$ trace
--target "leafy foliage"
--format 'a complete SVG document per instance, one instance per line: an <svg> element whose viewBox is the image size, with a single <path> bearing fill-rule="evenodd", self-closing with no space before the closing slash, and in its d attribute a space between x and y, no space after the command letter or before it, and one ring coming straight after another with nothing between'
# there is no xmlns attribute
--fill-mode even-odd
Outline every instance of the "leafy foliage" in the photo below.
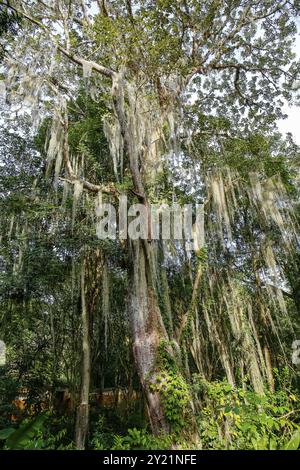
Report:
<svg viewBox="0 0 300 470"><path fill-rule="evenodd" d="M204 448L269 450L282 449L291 449L296 450L299 446L300 419L299 404L300 397L290 390L279 389L275 393L269 392L261 396L245 387L235 389L225 381L209 383L199 377L195 377L193 386L196 393L205 396L198 418Z"/></svg>

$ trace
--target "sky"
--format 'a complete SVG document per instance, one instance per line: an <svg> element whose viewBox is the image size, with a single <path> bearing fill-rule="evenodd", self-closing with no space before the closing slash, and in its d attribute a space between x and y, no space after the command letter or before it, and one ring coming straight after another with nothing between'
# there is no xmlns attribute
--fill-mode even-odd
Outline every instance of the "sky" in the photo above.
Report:
<svg viewBox="0 0 300 470"><path fill-rule="evenodd" d="M289 115L287 119L278 121L278 127L280 131L284 134L288 132L292 133L293 136L295 141L299 146L300 144L300 108L295 106L290 107L285 105L284 109L285 113Z"/></svg>

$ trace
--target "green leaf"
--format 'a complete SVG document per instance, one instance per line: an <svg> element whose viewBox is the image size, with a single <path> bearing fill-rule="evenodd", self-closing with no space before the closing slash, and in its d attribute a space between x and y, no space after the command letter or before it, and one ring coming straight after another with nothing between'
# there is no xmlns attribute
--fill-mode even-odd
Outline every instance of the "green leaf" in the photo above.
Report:
<svg viewBox="0 0 300 470"><path fill-rule="evenodd" d="M23 449L26 445L34 436L37 432L42 426L46 418L46 415L41 415L37 417L37 418L22 426L13 433L7 438L6 445L7 448L13 450L18 450Z"/></svg>
<svg viewBox="0 0 300 470"><path fill-rule="evenodd" d="M0 430L0 440L4 440L8 438L10 435L16 431L14 428L7 428Z"/></svg>
<svg viewBox="0 0 300 470"><path fill-rule="evenodd" d="M296 450L299 448L300 442L300 432L297 430L293 435L289 442L285 445L283 449L286 450Z"/></svg>

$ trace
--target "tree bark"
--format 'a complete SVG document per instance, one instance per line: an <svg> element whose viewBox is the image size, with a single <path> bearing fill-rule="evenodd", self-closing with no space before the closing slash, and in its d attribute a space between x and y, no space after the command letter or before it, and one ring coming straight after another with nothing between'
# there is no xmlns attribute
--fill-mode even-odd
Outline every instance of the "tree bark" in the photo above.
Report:
<svg viewBox="0 0 300 470"><path fill-rule="evenodd" d="M91 365L90 354L89 316L86 305L85 288L85 261L83 261L81 272L81 298L82 320L82 374L81 378L80 401L77 411L75 433L75 440L76 448L80 450L84 449L87 437L89 425L89 402L90 380Z"/></svg>

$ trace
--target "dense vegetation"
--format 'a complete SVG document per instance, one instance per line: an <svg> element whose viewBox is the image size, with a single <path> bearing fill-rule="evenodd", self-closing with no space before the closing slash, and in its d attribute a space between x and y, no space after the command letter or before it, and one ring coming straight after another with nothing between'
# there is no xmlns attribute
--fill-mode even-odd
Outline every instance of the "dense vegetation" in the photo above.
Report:
<svg viewBox="0 0 300 470"><path fill-rule="evenodd" d="M0 339L6 347L5 361L0 362L0 448L7 449L298 449L300 445L300 392L298 343L300 339L299 150L291 135L281 136L275 124L282 116L283 104L299 101L300 65L293 51L299 11L298 1L207 0L51 1L0 1L1 92L0 179ZM99 211L102 203L112 203L120 214L120 196L127 196L128 206L139 203L149 210L150 204L201 204L204 209L205 246L182 239L155 240L148 232L147 239L123 239L118 227L116 239L99 237Z"/></svg>

